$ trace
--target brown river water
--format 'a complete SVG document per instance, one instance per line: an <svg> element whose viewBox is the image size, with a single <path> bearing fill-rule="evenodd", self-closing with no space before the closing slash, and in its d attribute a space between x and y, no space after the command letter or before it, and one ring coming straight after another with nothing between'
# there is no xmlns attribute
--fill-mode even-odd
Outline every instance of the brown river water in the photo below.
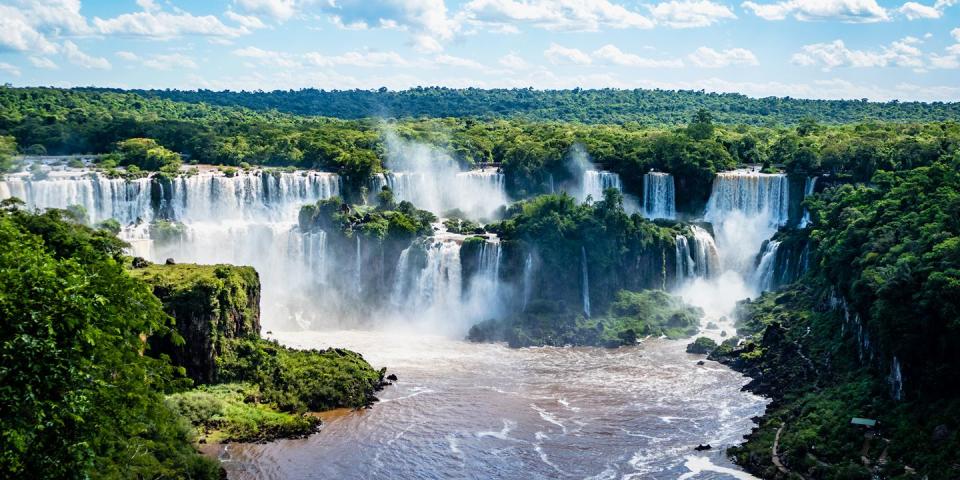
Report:
<svg viewBox="0 0 960 480"><path fill-rule="evenodd" d="M385 366L400 379L377 395L381 400L368 410L327 412L321 432L304 439L219 446L217 454L231 479L392 479L489 478L524 479L580 478L603 479L750 479L723 454L726 447L739 443L752 426L751 417L762 414L766 400L739 390L748 379L712 361L697 367L699 357L684 353L685 342L650 339L641 346L617 349L583 348L540 348L510 349L503 345L470 343L422 333L379 331L278 332L271 337L294 348L346 347L360 352L377 368ZM708 442L714 450L698 453L693 447Z"/></svg>

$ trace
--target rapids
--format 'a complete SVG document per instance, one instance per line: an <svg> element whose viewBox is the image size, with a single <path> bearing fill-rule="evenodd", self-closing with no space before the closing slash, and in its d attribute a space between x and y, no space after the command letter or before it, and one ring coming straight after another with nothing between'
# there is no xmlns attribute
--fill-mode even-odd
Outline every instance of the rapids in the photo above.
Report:
<svg viewBox="0 0 960 480"><path fill-rule="evenodd" d="M739 442L752 426L751 417L762 414L765 400L738 390L748 379L717 364L694 365L698 357L684 353L684 343L650 339L642 346L614 350L593 348L539 348L511 349L497 344L470 344L418 331L371 331L284 332L274 335L282 343L299 348L345 347L359 351L374 365L387 365L400 379L380 393L381 401L368 410L325 413L322 432L307 438L260 444L238 444L213 448L232 479L500 478L676 479L680 477L697 479L746 478L724 455L725 448ZM692 447L709 442L714 449L696 453Z"/></svg>

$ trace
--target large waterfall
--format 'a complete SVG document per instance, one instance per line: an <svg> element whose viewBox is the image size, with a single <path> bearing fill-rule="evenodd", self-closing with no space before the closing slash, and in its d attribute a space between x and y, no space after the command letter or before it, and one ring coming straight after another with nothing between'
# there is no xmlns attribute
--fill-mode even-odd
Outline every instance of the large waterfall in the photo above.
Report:
<svg viewBox="0 0 960 480"><path fill-rule="evenodd" d="M81 205L86 208L89 222L98 222L112 217L125 225L141 220L148 221L152 219L154 213L151 204L151 179L143 178L129 181L118 178L109 178L102 174L83 171L53 171L45 179L33 180L29 174L9 174L0 184L0 199L17 197L24 201L29 208L65 208L72 205Z"/></svg>
<svg viewBox="0 0 960 480"><path fill-rule="evenodd" d="M725 268L737 271L744 275L752 273L755 257L764 241L773 236L777 229L787 223L789 208L789 183L786 174L765 174L752 171L719 172L714 181L712 192L706 208L705 220L713 224L717 243Z"/></svg>
<svg viewBox="0 0 960 480"><path fill-rule="evenodd" d="M622 184L619 175L613 172L593 170L586 170L583 175L581 189L581 200L591 197L595 202L603 199L603 192L609 188L613 188L619 191L623 190Z"/></svg>
<svg viewBox="0 0 960 480"><path fill-rule="evenodd" d="M673 176L667 173L655 172L650 172L644 175L643 188L643 214L646 218L655 219L659 218L672 219L676 217L675 196L675 188Z"/></svg>
<svg viewBox="0 0 960 480"><path fill-rule="evenodd" d="M510 203L505 188L504 175L495 169L487 169L456 172L445 177L427 172L395 172L373 175L370 190L375 196L385 185L392 190L396 201L408 201L420 208L440 214L457 209L474 219L493 218L497 209Z"/></svg>

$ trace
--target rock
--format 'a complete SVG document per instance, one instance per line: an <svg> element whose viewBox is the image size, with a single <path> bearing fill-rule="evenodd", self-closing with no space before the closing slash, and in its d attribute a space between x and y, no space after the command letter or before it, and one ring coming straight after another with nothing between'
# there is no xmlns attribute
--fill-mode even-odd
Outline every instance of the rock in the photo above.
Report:
<svg viewBox="0 0 960 480"><path fill-rule="evenodd" d="M703 360L701 360L697 362L696 365L700 366L705 365L705 361Z"/></svg>
<svg viewBox="0 0 960 480"><path fill-rule="evenodd" d="M694 448L694 450L698 451L702 451L711 450L712 448L713 447L709 444L701 444Z"/></svg>
<svg viewBox="0 0 960 480"><path fill-rule="evenodd" d="M720 335L721 337L725 337L727 336L727 332L724 330L722 331L721 331Z"/></svg>
<svg viewBox="0 0 960 480"><path fill-rule="evenodd" d="M132 267L135 268L144 268L149 266L150 262L145 259L141 257L134 257L132 261Z"/></svg>
<svg viewBox="0 0 960 480"><path fill-rule="evenodd" d="M715 330L719 328L719 327L716 323L712 322L708 322L706 329L711 330Z"/></svg>
<svg viewBox="0 0 960 480"><path fill-rule="evenodd" d="M397 381L397 377L395 374L391 374L386 377L386 379L392 381Z"/></svg>
<svg viewBox="0 0 960 480"><path fill-rule="evenodd" d="M165 260L165 264L168 265L176 265L176 263L174 259L172 258L168 258Z"/></svg>
<svg viewBox="0 0 960 480"><path fill-rule="evenodd" d="M941 442L947 440L950 435L950 430L946 425L940 424L935 427L933 433L932 437L933 441L937 442Z"/></svg>
<svg viewBox="0 0 960 480"><path fill-rule="evenodd" d="M696 354L708 354L717 348L717 344L712 339L705 337L699 337L692 343L687 346L686 351L687 353Z"/></svg>

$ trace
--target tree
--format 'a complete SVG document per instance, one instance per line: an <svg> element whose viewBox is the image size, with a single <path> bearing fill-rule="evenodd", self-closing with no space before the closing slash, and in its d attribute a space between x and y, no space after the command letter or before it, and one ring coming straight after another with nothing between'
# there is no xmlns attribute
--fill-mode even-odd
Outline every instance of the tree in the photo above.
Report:
<svg viewBox="0 0 960 480"><path fill-rule="evenodd" d="M715 128L713 124L713 117L711 113L705 109L699 109L694 115L693 119L687 127L687 132L690 137L696 140L704 140L712 137L714 133Z"/></svg>

